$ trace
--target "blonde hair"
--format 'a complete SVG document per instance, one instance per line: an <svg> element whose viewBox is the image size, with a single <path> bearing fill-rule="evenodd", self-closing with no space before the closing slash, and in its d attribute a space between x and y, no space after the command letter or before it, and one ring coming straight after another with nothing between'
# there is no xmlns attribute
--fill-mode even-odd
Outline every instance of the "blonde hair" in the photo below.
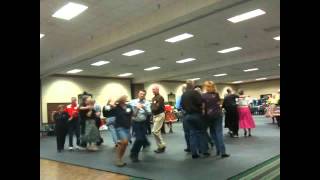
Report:
<svg viewBox="0 0 320 180"><path fill-rule="evenodd" d="M128 96L124 95L120 97L119 97L117 101L119 104L124 103L126 103Z"/></svg>
<svg viewBox="0 0 320 180"><path fill-rule="evenodd" d="M203 88L206 92L217 93L217 91L215 83L212 81L205 81L203 84Z"/></svg>

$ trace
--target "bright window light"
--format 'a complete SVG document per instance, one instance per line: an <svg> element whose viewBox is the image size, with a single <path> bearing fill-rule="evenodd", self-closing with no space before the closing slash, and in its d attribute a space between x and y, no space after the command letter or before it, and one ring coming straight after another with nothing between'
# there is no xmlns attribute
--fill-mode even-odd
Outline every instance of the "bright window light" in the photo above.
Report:
<svg viewBox="0 0 320 180"><path fill-rule="evenodd" d="M276 36L278 37L276 37L272 38L279 41L280 40L280 36Z"/></svg>
<svg viewBox="0 0 320 180"><path fill-rule="evenodd" d="M262 80L266 80L268 78L258 78L255 80L259 81Z"/></svg>
<svg viewBox="0 0 320 180"><path fill-rule="evenodd" d="M85 11L88 7L84 5L71 2L70 2L55 12L52 16L53 17L66 20L70 20Z"/></svg>
<svg viewBox="0 0 320 180"><path fill-rule="evenodd" d="M40 33L40 39L44 37L45 35Z"/></svg>
<svg viewBox="0 0 320 180"><path fill-rule="evenodd" d="M128 56L132 56L140 54L146 52L142 50L134 50L127 52L121 55Z"/></svg>
<svg viewBox="0 0 320 180"><path fill-rule="evenodd" d="M188 59L185 59L181 60L175 62L177 63L185 63L190 62L196 60L195 58L186 58Z"/></svg>
<svg viewBox="0 0 320 180"><path fill-rule="evenodd" d="M234 84L242 83L244 81L233 81L235 82L231 82Z"/></svg>
<svg viewBox="0 0 320 180"><path fill-rule="evenodd" d="M161 68L157 66L153 66L153 67L146 68L143 70L148 71L150 71L158 69L159 69Z"/></svg>
<svg viewBox="0 0 320 180"><path fill-rule="evenodd" d="M266 12L260 9L255 9L257 10L250 11L243 14L238 15L230 18L228 19L227 20L233 23L236 23L250 19L261 15L266 14Z"/></svg>
<svg viewBox="0 0 320 180"><path fill-rule="evenodd" d="M228 74L224 73L221 73L223 74L219 74L213 75L216 77L226 76Z"/></svg>
<svg viewBox="0 0 320 180"><path fill-rule="evenodd" d="M194 35L187 33L183 33L185 34L178 35L174 37L171 37L171 38L164 40L167 42L173 43L177 42L190 38L194 36Z"/></svg>
<svg viewBox="0 0 320 180"><path fill-rule="evenodd" d="M110 63L109 61L100 61L96 62L90 65L95 66L100 66Z"/></svg>
<svg viewBox="0 0 320 180"><path fill-rule="evenodd" d="M194 78L193 79L189 79L187 80L197 81L195 80L200 80L200 78Z"/></svg>
<svg viewBox="0 0 320 180"><path fill-rule="evenodd" d="M123 73L125 74L120 74L117 76L122 77L131 76L133 74L131 73Z"/></svg>
<svg viewBox="0 0 320 180"><path fill-rule="evenodd" d="M80 69L74 69L69 71L66 73L73 74L78 73L84 71Z"/></svg>
<svg viewBox="0 0 320 180"><path fill-rule="evenodd" d="M243 49L240 47L231 47L233 48L224 49L217 52L220 53L227 53L239 50Z"/></svg>
<svg viewBox="0 0 320 180"><path fill-rule="evenodd" d="M253 68L249 69L243 70L244 72L248 72L260 70L257 68Z"/></svg>

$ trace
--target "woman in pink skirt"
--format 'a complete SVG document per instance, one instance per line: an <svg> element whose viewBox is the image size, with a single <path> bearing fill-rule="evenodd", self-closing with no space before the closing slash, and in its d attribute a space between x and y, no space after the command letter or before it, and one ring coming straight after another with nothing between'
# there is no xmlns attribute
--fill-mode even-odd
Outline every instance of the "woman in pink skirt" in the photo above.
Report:
<svg viewBox="0 0 320 180"><path fill-rule="evenodd" d="M243 90L240 90L239 93L239 98L237 99L239 118L239 128L244 129L244 135L246 138L247 134L247 128L248 130L248 136L251 136L251 128L255 128L255 123L250 111L249 104L249 100L244 94Z"/></svg>

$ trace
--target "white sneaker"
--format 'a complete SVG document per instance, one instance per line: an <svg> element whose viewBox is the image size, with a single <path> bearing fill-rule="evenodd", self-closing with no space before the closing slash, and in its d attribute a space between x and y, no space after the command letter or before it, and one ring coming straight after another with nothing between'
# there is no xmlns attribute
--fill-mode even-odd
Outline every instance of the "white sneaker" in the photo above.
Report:
<svg viewBox="0 0 320 180"><path fill-rule="evenodd" d="M69 147L69 150L72 151L73 149L73 147Z"/></svg>
<svg viewBox="0 0 320 180"><path fill-rule="evenodd" d="M84 150L87 149L80 146L76 146L76 149L79 150Z"/></svg>

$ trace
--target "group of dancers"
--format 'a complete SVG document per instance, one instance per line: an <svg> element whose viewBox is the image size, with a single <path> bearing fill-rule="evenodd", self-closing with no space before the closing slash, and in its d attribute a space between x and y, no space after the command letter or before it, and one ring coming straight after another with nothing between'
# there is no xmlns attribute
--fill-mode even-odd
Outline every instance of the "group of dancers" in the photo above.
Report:
<svg viewBox="0 0 320 180"><path fill-rule="evenodd" d="M105 122L109 130L116 149L116 157L115 166L122 167L126 165L123 158L132 135L130 129L134 132L134 140L130 153L130 159L134 162L139 162L139 154L142 148L149 149L150 145L147 136L148 124L151 116L153 123L152 131L157 147L154 151L156 153L165 153L167 146L162 136L161 130L165 122L166 116L165 111L164 98L160 95L158 86L154 86L152 89L154 96L150 102L145 99L146 95L146 90L139 90L136 98L128 102L128 97L124 95L117 99L109 99L106 105L101 109L90 96L84 96L79 106L77 104L77 99L73 97L71 100L71 104L67 106L59 105L57 109L53 114L53 118L56 124L57 149L60 153L64 148L65 140L67 133L69 136L69 150L73 150L73 135L76 134L76 149L93 151L97 151L99 145L104 142L100 135L99 130L101 120ZM252 118L249 107L249 103L242 90L237 96L228 89L228 94L222 102L213 81L205 81L201 88L195 86L195 81L188 80L183 87L183 95L177 99L176 108L180 111L186 144L185 152L191 153L192 159L197 159L202 155L206 157L210 156L209 149L209 145L216 147L216 154L223 158L231 156L227 154L223 138L223 114L222 107L225 111L225 127L229 128L231 137L239 137L238 133L239 127L244 129L244 136L251 136L251 129L255 127L254 119Z"/></svg>

